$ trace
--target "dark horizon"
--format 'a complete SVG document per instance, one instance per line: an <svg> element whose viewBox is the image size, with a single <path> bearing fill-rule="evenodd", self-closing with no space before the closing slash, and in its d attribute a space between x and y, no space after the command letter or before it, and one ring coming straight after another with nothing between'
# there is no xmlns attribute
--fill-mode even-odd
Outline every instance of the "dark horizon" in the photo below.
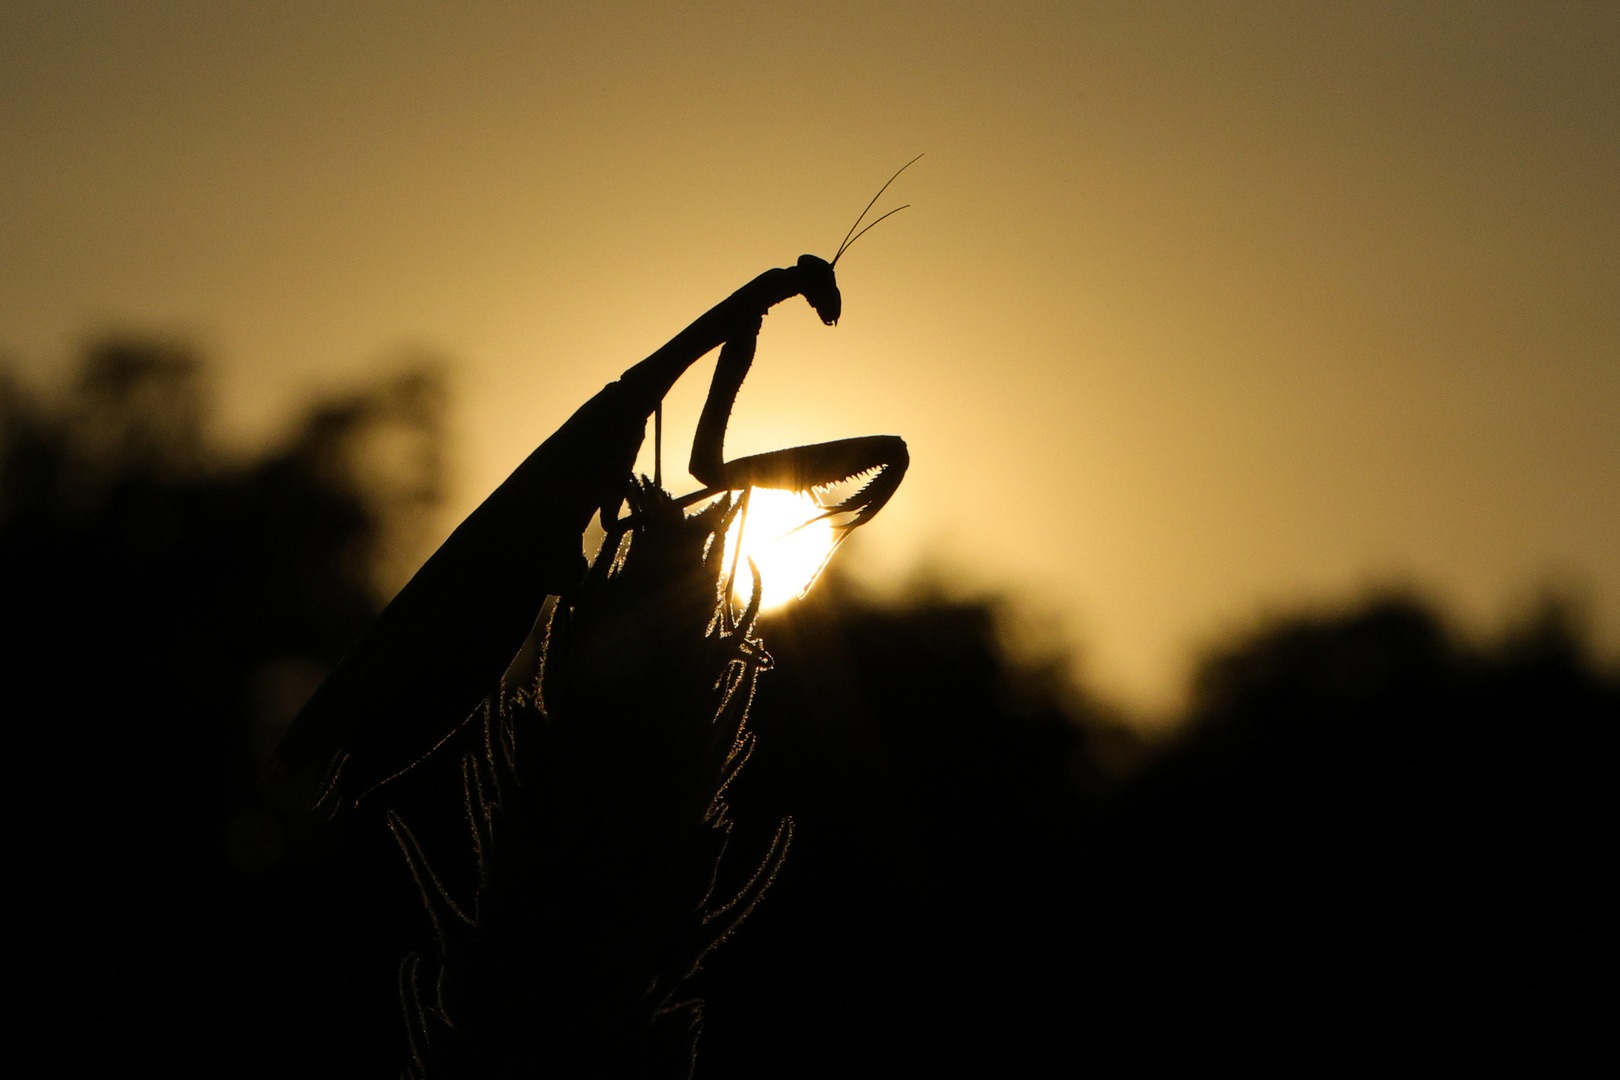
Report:
<svg viewBox="0 0 1620 1080"><path fill-rule="evenodd" d="M1433 608L1405 596L1372 597L1343 611L1287 614L1206 654L1191 709L1170 745L1145 742L1059 661L1033 667L1008 649L1004 605L923 594L895 604L862 597L834 575L760 626L773 657L753 704L754 754L725 795L736 825L717 895L736 892L784 815L796 822L786 863L756 912L705 961L694 988L707 1001L696 1076L978 1074L997 1068L1128 1074L1220 1062L1309 1062L1353 1072L1400 1056L1447 1066L1510 1062L1543 1068L1601 1056L1597 961L1609 914L1598 901L1620 681L1597 666L1570 611L1553 607L1480 650ZM0 406L0 566L5 567L1 682L18 731L13 751L28 924L39 932L22 947L31 1036L60 1064L160 1059L169 1067L265 1076L392 1075L406 1062L395 970L406 951L432 952L431 926L382 811L410 822L451 891L465 897L473 880L457 761L476 726L336 821L309 814L312 786L269 781L264 768L282 727L379 608L378 563L442 493L438 448L444 393L431 372L399 372L360 392L313 404L297 429L259 460L222 459L207 438L196 354L124 339L93 352L71 402L53 407L8 389ZM413 474L378 477L372 439L398 448L405 433L424 448ZM532 645L507 673L514 690L532 674Z"/></svg>

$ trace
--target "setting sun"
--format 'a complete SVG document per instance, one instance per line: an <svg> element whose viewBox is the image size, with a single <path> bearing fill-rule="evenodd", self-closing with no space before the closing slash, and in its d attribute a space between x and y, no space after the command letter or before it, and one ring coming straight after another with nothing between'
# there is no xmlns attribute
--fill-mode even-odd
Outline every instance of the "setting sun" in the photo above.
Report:
<svg viewBox="0 0 1620 1080"><path fill-rule="evenodd" d="M732 566L740 530L743 534L741 557L736 560L735 600L744 605L751 599L752 582L745 560L752 560L759 571L763 594L760 607L767 610L797 598L807 590L827 561L838 539L831 521L821 516L826 510L806 493L756 488L749 494L745 518L740 512L726 536L725 565Z"/></svg>

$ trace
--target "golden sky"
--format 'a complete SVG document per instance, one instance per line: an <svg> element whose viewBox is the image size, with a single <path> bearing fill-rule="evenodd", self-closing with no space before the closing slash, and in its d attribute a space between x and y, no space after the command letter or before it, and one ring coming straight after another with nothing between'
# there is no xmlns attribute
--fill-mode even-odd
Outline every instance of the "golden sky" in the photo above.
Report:
<svg viewBox="0 0 1620 1080"><path fill-rule="evenodd" d="M10 0L0 6L0 350L42 382L66 370L87 333L116 326L190 333L216 358L226 437L249 442L277 429L311 388L349 384L408 345L436 349L455 359L458 518L591 393L756 273L810 251L829 257L859 208L898 165L926 150L878 208L910 202L839 264L846 317L829 331L796 301L770 317L726 447L731 455L872 432L905 435L914 461L905 486L859 545L869 576L898 575L927 558L977 584L1010 587L1065 626L1094 682L1144 708L1168 707L1198 646L1268 610L1399 579L1418 583L1484 626L1554 581L1587 589L1604 649L1620 653L1620 4L1605 2L774 4L71 3ZM671 397L671 454L680 461L710 369L702 363Z"/></svg>

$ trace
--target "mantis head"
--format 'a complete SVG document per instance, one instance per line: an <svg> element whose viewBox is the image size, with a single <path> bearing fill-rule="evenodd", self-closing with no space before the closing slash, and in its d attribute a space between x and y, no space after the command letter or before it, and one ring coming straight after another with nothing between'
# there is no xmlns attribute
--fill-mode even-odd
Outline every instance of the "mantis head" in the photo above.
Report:
<svg viewBox="0 0 1620 1080"><path fill-rule="evenodd" d="M832 265L825 260L810 254L804 254L797 260L797 267L802 279L801 293L826 325L835 325L841 314L841 295L837 286Z"/></svg>
<svg viewBox="0 0 1620 1080"><path fill-rule="evenodd" d="M877 200L902 172L923 155L919 155L895 172L867 205L851 227L831 262L809 254L801 255L797 263L802 282L800 291L826 325L835 325L841 314L841 298L834 275L834 268L844 252L856 241L879 222L907 207L903 205L882 215L863 228L860 225Z"/></svg>

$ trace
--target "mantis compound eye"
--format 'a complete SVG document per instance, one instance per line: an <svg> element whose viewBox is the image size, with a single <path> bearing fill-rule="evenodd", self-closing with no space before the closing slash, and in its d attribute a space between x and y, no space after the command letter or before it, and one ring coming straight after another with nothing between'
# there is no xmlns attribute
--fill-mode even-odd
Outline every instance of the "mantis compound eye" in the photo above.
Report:
<svg viewBox="0 0 1620 1080"><path fill-rule="evenodd" d="M841 315L841 295L837 286L832 266L825 260L810 254L804 254L797 260L797 267L803 278L802 294L826 325L835 325Z"/></svg>

